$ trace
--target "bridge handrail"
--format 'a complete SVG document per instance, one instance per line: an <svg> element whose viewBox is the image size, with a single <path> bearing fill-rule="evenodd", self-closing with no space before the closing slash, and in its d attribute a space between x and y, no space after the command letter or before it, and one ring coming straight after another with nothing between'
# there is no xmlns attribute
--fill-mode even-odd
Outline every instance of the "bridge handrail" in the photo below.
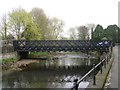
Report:
<svg viewBox="0 0 120 90"><path fill-rule="evenodd" d="M74 89L76 86L77 85L79 85L83 80L84 79L90 74L92 73L90 72L92 72L99 66L107 59L105 57L104 60L103 58L101 62L100 62L95 66L88 72L78 81L76 85L75 84L71 89L71 90L75 90ZM108 56L109 56L109 55L108 54Z"/></svg>

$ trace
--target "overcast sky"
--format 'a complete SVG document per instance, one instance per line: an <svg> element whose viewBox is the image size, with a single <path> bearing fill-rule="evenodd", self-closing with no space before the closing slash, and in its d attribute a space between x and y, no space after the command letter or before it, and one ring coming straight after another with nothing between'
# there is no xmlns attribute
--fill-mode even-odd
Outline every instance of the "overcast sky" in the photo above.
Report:
<svg viewBox="0 0 120 90"><path fill-rule="evenodd" d="M14 8L22 7L23 8L27 11L29 12L33 7L38 7L43 9L47 16L52 17L56 17L62 19L65 23L65 31L66 31L71 27L79 26L82 25L86 25L88 23L100 24L105 28L109 25L113 24L117 24L118 26L118 1L120 0L1 0L0 3L0 16L2 16L2 14L8 13L10 11Z"/></svg>

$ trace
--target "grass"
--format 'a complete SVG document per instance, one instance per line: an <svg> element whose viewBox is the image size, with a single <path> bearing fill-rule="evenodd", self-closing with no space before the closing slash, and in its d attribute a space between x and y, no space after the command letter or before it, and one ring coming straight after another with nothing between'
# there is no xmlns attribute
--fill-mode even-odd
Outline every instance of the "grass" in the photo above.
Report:
<svg viewBox="0 0 120 90"><path fill-rule="evenodd" d="M48 52L30 52L29 56L34 56L35 57L42 56L46 56L50 53Z"/></svg>
<svg viewBox="0 0 120 90"><path fill-rule="evenodd" d="M17 61L17 58L8 58L6 59L0 59L0 63L4 63L13 62Z"/></svg>

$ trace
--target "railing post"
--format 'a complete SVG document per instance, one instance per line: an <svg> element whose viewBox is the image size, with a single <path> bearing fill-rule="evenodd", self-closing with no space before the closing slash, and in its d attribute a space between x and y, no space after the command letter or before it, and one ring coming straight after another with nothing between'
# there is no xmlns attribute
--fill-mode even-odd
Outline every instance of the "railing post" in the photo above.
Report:
<svg viewBox="0 0 120 90"><path fill-rule="evenodd" d="M102 63L99 65L101 73L102 75L102 68L103 64L101 59L100 58L99 56L98 60Z"/></svg>
<svg viewBox="0 0 120 90"><path fill-rule="evenodd" d="M102 68L103 64L102 63L104 62L100 61L102 62L100 66L100 69L102 75Z"/></svg>
<svg viewBox="0 0 120 90"><path fill-rule="evenodd" d="M111 45L110 47L109 54L109 58L113 57L112 56L112 51L113 47Z"/></svg>
<svg viewBox="0 0 120 90"><path fill-rule="evenodd" d="M108 58L109 62L112 56L111 53L109 53L109 54Z"/></svg>
<svg viewBox="0 0 120 90"><path fill-rule="evenodd" d="M78 90L78 84L76 84L75 89L76 90Z"/></svg>
<svg viewBox="0 0 120 90"><path fill-rule="evenodd" d="M93 85L96 85L96 81L95 72L95 64L93 64Z"/></svg>
<svg viewBox="0 0 120 90"><path fill-rule="evenodd" d="M104 68L106 68L106 57L104 63Z"/></svg>
<svg viewBox="0 0 120 90"><path fill-rule="evenodd" d="M109 56L109 60L110 60L112 56L112 52L110 52L108 58Z"/></svg>
<svg viewBox="0 0 120 90"><path fill-rule="evenodd" d="M108 63L108 54L106 57L107 65Z"/></svg>
<svg viewBox="0 0 120 90"><path fill-rule="evenodd" d="M75 87L71 90L78 90L79 84L77 83L78 81L78 79L75 79L74 81L74 85Z"/></svg>

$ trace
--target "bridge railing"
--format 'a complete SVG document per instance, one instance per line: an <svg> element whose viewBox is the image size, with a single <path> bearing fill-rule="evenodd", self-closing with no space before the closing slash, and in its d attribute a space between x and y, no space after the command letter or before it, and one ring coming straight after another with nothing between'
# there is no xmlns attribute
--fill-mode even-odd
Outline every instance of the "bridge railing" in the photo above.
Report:
<svg viewBox="0 0 120 90"><path fill-rule="evenodd" d="M100 70L102 74L102 69L103 63L105 68L107 63L108 65L108 60L110 59L111 55L110 54L112 53L108 54L107 54L105 58L100 61L97 65L93 64L93 68L82 77L81 79L74 83L73 88L72 86L71 90L78 90L79 84L88 76L93 72L93 85L96 85L96 79L95 75L95 71L100 65Z"/></svg>

